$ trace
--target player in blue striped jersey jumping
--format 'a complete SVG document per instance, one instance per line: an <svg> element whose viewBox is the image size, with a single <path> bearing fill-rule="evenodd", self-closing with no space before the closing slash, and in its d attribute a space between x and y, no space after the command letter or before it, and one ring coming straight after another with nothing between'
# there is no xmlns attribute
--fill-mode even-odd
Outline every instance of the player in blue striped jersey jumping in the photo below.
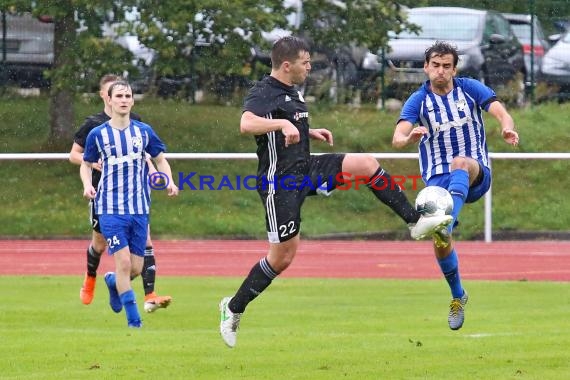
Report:
<svg viewBox="0 0 570 380"><path fill-rule="evenodd" d="M166 190L170 196L178 195L178 189L173 180L170 166L164 155L166 147L150 126L144 123L130 118L130 112L134 102L131 86L126 81L115 81L109 88L108 93L111 110L111 119L90 132L87 137L80 173L84 188L84 196L94 200L96 214L98 215L101 231L108 244L108 251L114 257L116 272L110 272L105 275L105 281L109 289L111 308L118 314L124 307L129 327L141 327L142 323L136 303L135 294L131 286L131 279L139 275L143 267L144 253L148 230L148 217L150 206L150 193L146 158L149 154L167 182ZM96 190L92 184L92 167L101 160L101 178Z"/></svg>
<svg viewBox="0 0 570 380"><path fill-rule="evenodd" d="M422 177L427 186L434 185L444 187L451 193L454 203L452 214L454 221L448 228L438 231L434 236L434 250L439 265L450 287L452 296L448 318L449 327L453 330L461 329L464 321L464 308L469 296L462 287L458 266L458 259L451 234L463 205L477 201L490 189L491 177L483 118L483 111L488 112L500 122L502 138L507 143L516 147L519 140L513 120L492 89L476 80L468 78L456 78L459 57L456 47L439 40L425 51L424 71L429 78L405 103L396 126L392 144L396 148L401 148L418 142L420 168Z"/></svg>

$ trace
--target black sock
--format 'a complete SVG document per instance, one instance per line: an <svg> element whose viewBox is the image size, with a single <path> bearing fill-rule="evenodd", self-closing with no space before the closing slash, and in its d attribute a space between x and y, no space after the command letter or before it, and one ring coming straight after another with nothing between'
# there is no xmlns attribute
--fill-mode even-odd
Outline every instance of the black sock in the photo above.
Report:
<svg viewBox="0 0 570 380"><path fill-rule="evenodd" d="M250 272L228 305L229 309L234 313L243 313L249 302L250 302L254 299L270 285L272 281L278 274L271 267L267 261L267 258L264 258L253 266Z"/></svg>
<svg viewBox="0 0 570 380"><path fill-rule="evenodd" d="M87 250L87 274L92 277L96 277L98 268L102 254L95 251L91 244Z"/></svg>
<svg viewBox="0 0 570 380"><path fill-rule="evenodd" d="M152 293L154 290L155 285L156 269L154 252L153 247L145 247L144 260L141 276L143 284L145 295Z"/></svg>
<svg viewBox="0 0 570 380"><path fill-rule="evenodd" d="M379 167L368 185L367 185L376 197L383 203L389 207L404 220L407 224L411 223L415 223L420 219L420 214L409 201L398 184L394 182L389 174L383 169Z"/></svg>

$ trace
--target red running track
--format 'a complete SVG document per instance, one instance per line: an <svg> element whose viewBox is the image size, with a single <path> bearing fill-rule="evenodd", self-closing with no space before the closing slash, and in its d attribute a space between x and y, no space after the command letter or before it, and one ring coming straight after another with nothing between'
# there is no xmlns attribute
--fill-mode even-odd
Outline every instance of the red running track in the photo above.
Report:
<svg viewBox="0 0 570 380"><path fill-rule="evenodd" d="M295 260L282 277L363 278L433 279L442 277L433 255L430 242L400 241L307 241L302 241ZM570 241L502 241L493 243L475 242L458 242L456 246L460 259L460 270L463 279L494 280L531 280L570 281ZM169 241L155 240L154 245L159 275L196 276L245 276L253 264L266 254L268 244L264 241L236 240L193 240ZM0 240L0 275L60 275L83 274L85 270L85 256L88 240ZM103 272L114 269L111 257L104 257L99 271Z"/></svg>

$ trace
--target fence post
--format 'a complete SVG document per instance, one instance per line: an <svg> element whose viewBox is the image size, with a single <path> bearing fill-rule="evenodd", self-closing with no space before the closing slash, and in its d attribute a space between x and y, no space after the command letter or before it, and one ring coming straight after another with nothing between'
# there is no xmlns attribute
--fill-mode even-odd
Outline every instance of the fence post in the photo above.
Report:
<svg viewBox="0 0 570 380"><path fill-rule="evenodd" d="M0 62L0 87L4 87L8 76L7 73L7 68L6 64L7 56L7 26L6 24L7 20L6 13L4 9L0 10L1 15L0 15L2 23L2 37L1 35L2 49L1 56L2 58Z"/></svg>
<svg viewBox="0 0 570 380"><path fill-rule="evenodd" d="M536 32L534 26L536 15L535 16L534 0L529 0L529 12L531 16L531 28L530 51L530 90L529 94L531 107L534 103L535 83L535 72L534 74L535 66L534 62L535 58L535 44L534 46L535 34Z"/></svg>
<svg viewBox="0 0 570 380"><path fill-rule="evenodd" d="M484 197L484 242L488 243L492 242L492 180L491 185ZM491 170L492 168L492 161L489 155L488 163Z"/></svg>

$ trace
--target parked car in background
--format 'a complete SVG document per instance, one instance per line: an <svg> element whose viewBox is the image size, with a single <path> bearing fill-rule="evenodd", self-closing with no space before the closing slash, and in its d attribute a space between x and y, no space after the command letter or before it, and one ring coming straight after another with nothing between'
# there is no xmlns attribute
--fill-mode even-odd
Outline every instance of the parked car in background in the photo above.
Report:
<svg viewBox="0 0 570 380"><path fill-rule="evenodd" d="M3 65L4 72L0 73L0 78L23 87L45 87L50 84L45 78L43 73L53 65L54 55L54 26L51 18L45 17L36 18L29 13L15 14L6 12L5 36L3 32L4 26L0 16L0 71ZM3 48L5 48L6 54L5 60L3 60Z"/></svg>
<svg viewBox="0 0 570 380"><path fill-rule="evenodd" d="M541 70L543 79L547 84L557 87L559 100L563 100L570 99L570 32L566 32L559 40L545 55L543 58Z"/></svg>
<svg viewBox="0 0 570 380"><path fill-rule="evenodd" d="M377 94L376 80L380 75L381 65L378 55L374 54L364 47L356 44L338 46L333 49L323 47L313 41L311 36L301 32L300 35L311 45L311 72L301 89L306 97L313 96L317 98L327 98L341 102L346 101L350 99L340 99L340 92L347 93L346 89L358 90L362 99L368 100ZM283 0L284 7L292 9L288 18L289 27L296 30L302 23L304 17L302 0ZM278 38L292 34L291 30L277 29L262 34L268 43L274 43ZM252 61L270 66L269 52L254 47ZM334 1L336 7L347 7L342 1ZM323 24L321 20L313 20L318 25Z"/></svg>
<svg viewBox="0 0 570 380"><path fill-rule="evenodd" d="M508 96L513 98L507 100L521 104L525 97L524 79L526 75L522 46L514 34L507 20L499 13L488 10L478 10L456 7L421 7L406 10L408 21L420 27L419 33L407 31L398 34L390 33L389 50L386 55L387 67L386 71L388 96L403 99L421 83L427 79L423 69L426 49L439 39L456 45L459 53L458 76L473 77L496 89L503 87L510 89Z"/></svg>
<svg viewBox="0 0 570 380"><path fill-rule="evenodd" d="M553 25L557 32L562 34L570 30L570 18L558 18L553 20Z"/></svg>
<svg viewBox="0 0 570 380"><path fill-rule="evenodd" d="M550 43L545 35L540 21L535 17L532 23L531 15L525 14L521 14L503 13L502 15L508 20L514 33L521 43L523 48L526 71L525 85L530 88L531 82L531 73L534 73L534 82L536 83L541 78L541 66L543 57L550 47ZM535 36L531 39L531 33Z"/></svg>

